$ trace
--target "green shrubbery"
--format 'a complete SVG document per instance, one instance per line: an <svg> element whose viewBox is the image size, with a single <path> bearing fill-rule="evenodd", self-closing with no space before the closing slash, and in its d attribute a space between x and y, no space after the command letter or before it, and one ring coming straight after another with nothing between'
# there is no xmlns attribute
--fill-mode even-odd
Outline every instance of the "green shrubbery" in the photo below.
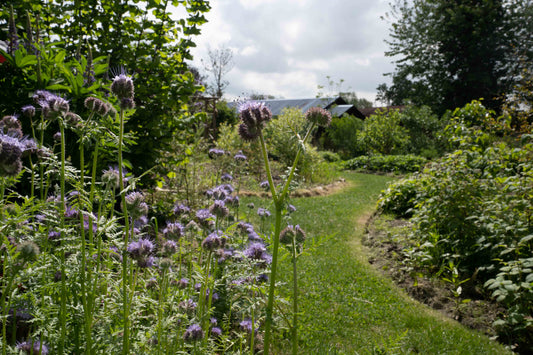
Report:
<svg viewBox="0 0 533 355"><path fill-rule="evenodd" d="M495 325L504 341L514 344L519 344L518 349L526 349L533 344L532 332L533 320L530 316L533 312L533 226L531 217L533 213L533 196L530 191L533 184L533 146L531 136L523 135L521 144L513 146L500 142L477 127L471 127L467 123L483 124L488 112L478 103L474 102L454 112L454 116L446 132L455 150L436 162L429 164L423 173L393 185L381 196L380 209L401 216L413 214L414 229L411 236L415 246L407 252L412 261L432 273L436 273L451 263L457 266L460 278L472 280L507 307L507 313Z"/></svg>

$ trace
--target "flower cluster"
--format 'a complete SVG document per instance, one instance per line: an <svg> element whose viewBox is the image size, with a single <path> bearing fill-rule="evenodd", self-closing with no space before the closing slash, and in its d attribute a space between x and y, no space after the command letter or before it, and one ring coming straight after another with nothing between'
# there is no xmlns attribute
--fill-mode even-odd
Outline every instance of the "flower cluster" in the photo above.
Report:
<svg viewBox="0 0 533 355"><path fill-rule="evenodd" d="M20 123L15 116L5 116L0 122L0 176L16 176L22 169L22 157L27 153L31 153L37 151L37 146L34 141L23 136Z"/></svg>
<svg viewBox="0 0 533 355"><path fill-rule="evenodd" d="M132 242L127 246L127 251L131 258L137 261L138 265L141 267L152 267L155 263L153 256L151 256L154 248L154 244L150 240L141 238L137 241Z"/></svg>
<svg viewBox="0 0 533 355"><path fill-rule="evenodd" d="M266 248L264 244L260 242L254 242L249 245L247 249L244 250L244 255L248 258L255 261L259 261L268 264L272 261L272 257L267 252Z"/></svg>
<svg viewBox="0 0 533 355"><path fill-rule="evenodd" d="M305 241L306 235L299 225L294 226L290 225L289 224L286 228L281 231L280 236L280 243L288 245L292 244L293 240L297 243L295 244L301 244Z"/></svg>
<svg viewBox="0 0 533 355"><path fill-rule="evenodd" d="M61 97L51 93L45 90L37 90L33 96L33 99L41 108L43 116L48 119L53 119L59 117L60 115L64 116L69 112L70 108L68 101Z"/></svg>
<svg viewBox="0 0 533 355"><path fill-rule="evenodd" d="M242 122L239 126L238 131L242 139L246 141L252 141L258 138L266 122L267 122L272 118L272 114L269 108L264 103L256 102L247 102L239 107L239 112Z"/></svg>
<svg viewBox="0 0 533 355"><path fill-rule="evenodd" d="M135 107L134 98L134 85L132 79L123 72L114 77L111 87L111 91L119 100L119 105L121 109L132 109Z"/></svg>

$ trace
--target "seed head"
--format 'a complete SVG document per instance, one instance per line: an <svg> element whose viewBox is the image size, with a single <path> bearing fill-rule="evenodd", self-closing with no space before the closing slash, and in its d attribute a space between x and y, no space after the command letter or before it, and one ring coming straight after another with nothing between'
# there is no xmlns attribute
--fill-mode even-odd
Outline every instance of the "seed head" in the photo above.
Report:
<svg viewBox="0 0 533 355"><path fill-rule="evenodd" d="M203 339L204 333L200 325L196 324L192 324L192 325L188 327L184 334L184 340L187 341L195 341Z"/></svg>
<svg viewBox="0 0 533 355"><path fill-rule="evenodd" d="M126 99L134 99L134 86L132 78L123 73L122 73L114 77L111 87L111 91L119 100Z"/></svg>
<svg viewBox="0 0 533 355"><path fill-rule="evenodd" d="M322 108L318 107L312 107L306 112L305 116L307 120L320 126L326 127L327 125L328 127L331 122L331 114L326 110Z"/></svg>
<svg viewBox="0 0 533 355"><path fill-rule="evenodd" d="M100 116L104 116L108 113L110 109L110 105L99 99L94 97L89 97L85 99L84 104L86 108L100 115Z"/></svg>

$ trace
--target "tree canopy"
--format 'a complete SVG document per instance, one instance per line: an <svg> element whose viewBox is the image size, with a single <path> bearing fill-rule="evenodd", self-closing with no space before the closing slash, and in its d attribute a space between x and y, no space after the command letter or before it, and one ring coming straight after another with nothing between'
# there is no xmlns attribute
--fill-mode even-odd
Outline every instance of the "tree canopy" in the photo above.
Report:
<svg viewBox="0 0 533 355"><path fill-rule="evenodd" d="M105 96L107 86L114 75L124 71L135 80L136 108L125 128L137 136L137 143L126 156L130 160L135 161L134 170L139 173L147 170L156 164L162 152L168 149L176 133L182 128L190 96L199 89L186 63L186 59L191 59L190 48L194 46L193 38L200 33L200 26L207 21L203 14L210 10L209 1L185 0L142 1L108 0L69 1L53 0L12 0L13 16L10 22L10 6L0 7L0 39L12 44L15 37L21 40L13 47L8 47L9 54L28 57L27 65L4 63L0 67L0 91L11 97L0 102L0 113L11 114L28 102L28 93L40 89L53 90L69 99L75 107L87 94ZM91 73L92 58L101 67ZM93 87L91 80L101 81ZM182 8L180 15L174 10Z"/></svg>
<svg viewBox="0 0 533 355"><path fill-rule="evenodd" d="M378 88L378 99L397 106L408 100L418 105L429 105L436 113L441 113L447 109L463 106L472 100L483 98L487 106L495 109L499 108L501 96L509 92L515 80L519 62L531 63L532 53L531 25L533 18L531 2L514 0L397 0L391 7L391 11L387 16L391 21L390 38L387 42L390 48L386 55L395 58L396 67L394 72L387 74L392 76L392 85L381 84Z"/></svg>

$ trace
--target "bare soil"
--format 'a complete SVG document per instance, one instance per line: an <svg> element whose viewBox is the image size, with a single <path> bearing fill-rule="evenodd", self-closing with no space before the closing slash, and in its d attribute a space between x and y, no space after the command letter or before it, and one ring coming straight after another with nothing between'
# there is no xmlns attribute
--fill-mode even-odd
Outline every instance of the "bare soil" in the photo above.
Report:
<svg viewBox="0 0 533 355"><path fill-rule="evenodd" d="M373 266L396 283L399 287L403 289L413 298L439 311L446 316L456 320L468 327L484 333L491 337L496 337L496 332L492 326L493 322L506 310L487 298L473 282L467 282L461 285L462 289L461 297L455 297L453 292L454 286L440 279L427 277L419 270L414 269L405 263L404 249L407 243L405 236L411 226L408 220L384 218L374 214L366 222L363 243L368 248L369 261ZM462 301L469 298L471 301Z"/></svg>

